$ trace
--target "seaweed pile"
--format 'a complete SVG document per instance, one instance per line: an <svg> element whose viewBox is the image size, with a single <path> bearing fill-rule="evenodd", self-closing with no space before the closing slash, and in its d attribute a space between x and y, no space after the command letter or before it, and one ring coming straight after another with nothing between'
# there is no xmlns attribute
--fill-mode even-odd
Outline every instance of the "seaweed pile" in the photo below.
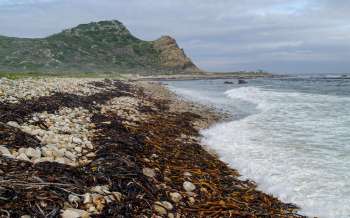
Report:
<svg viewBox="0 0 350 218"><path fill-rule="evenodd" d="M0 107L0 197L0 215L6 217L176 217L302 217L296 213L297 207L291 204L286 204L273 197L256 190L253 182L239 180L237 172L203 149L197 140L198 132L193 123L203 117L193 112L178 112L170 110L170 99L155 98L136 85L120 81L105 80L90 82L91 87L101 88L99 92L84 96L57 92L49 96L43 96L28 100L24 99L17 103L1 102ZM44 119L32 120L32 115L43 112L57 114L62 107L89 111L91 120L89 140L93 145L89 151L89 161L72 166L54 160L33 162L19 159L13 154L23 147L38 149L46 145L37 136L23 131L21 126L29 122L33 125L46 131L51 125ZM125 99L129 99L128 104L112 106L117 102L126 102Z"/></svg>

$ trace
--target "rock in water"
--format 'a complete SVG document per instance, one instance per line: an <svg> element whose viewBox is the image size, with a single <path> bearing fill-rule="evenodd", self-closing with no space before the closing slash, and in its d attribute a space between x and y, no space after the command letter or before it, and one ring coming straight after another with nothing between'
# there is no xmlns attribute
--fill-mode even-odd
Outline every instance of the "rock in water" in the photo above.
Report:
<svg viewBox="0 0 350 218"><path fill-rule="evenodd" d="M239 79L238 82L238 84L247 84L247 81L243 80L244 79Z"/></svg>

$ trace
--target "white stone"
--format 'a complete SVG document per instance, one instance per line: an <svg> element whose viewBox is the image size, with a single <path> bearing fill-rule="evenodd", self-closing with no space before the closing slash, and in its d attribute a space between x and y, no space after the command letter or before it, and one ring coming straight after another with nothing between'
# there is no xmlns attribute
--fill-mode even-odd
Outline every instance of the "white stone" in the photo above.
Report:
<svg viewBox="0 0 350 218"><path fill-rule="evenodd" d="M187 192L191 192L195 190L196 188L194 184L188 181L186 181L183 183L183 187Z"/></svg>
<svg viewBox="0 0 350 218"><path fill-rule="evenodd" d="M71 203L76 203L80 202L80 198L78 196L71 194L68 196L68 201Z"/></svg>
<svg viewBox="0 0 350 218"><path fill-rule="evenodd" d="M41 151L39 149L27 148L25 153L27 157L28 157L32 158L37 159L41 157Z"/></svg>
<svg viewBox="0 0 350 218"><path fill-rule="evenodd" d="M45 157L54 157L54 153L53 152L50 148L46 147L42 147L42 155Z"/></svg>
<svg viewBox="0 0 350 218"><path fill-rule="evenodd" d="M87 148L92 149L94 148L91 142L89 142L85 143L85 144Z"/></svg>
<svg viewBox="0 0 350 218"><path fill-rule="evenodd" d="M65 152L65 157L66 157L71 160L75 160L76 158L76 157L72 152L68 151Z"/></svg>
<svg viewBox="0 0 350 218"><path fill-rule="evenodd" d="M150 168L143 168L143 174L148 177L152 177L151 178L155 177L155 175L156 175L154 170Z"/></svg>
<svg viewBox="0 0 350 218"><path fill-rule="evenodd" d="M173 206L170 202L166 201L162 201L161 204L168 210L172 210L173 208Z"/></svg>
<svg viewBox="0 0 350 218"><path fill-rule="evenodd" d="M61 218L86 218L90 217L88 212L83 210L71 208L69 208L63 211L62 212L61 216L63 217Z"/></svg>
<svg viewBox="0 0 350 218"><path fill-rule="evenodd" d="M91 194L90 193L86 193L85 195L84 193L84 199L83 203L86 204L93 202L92 201Z"/></svg>
<svg viewBox="0 0 350 218"><path fill-rule="evenodd" d="M66 164L66 159L62 157L59 157L55 159L56 162L62 164Z"/></svg>
<svg viewBox="0 0 350 218"><path fill-rule="evenodd" d="M83 152L82 151L82 148L77 146L78 147L74 147L74 150L79 153Z"/></svg>
<svg viewBox="0 0 350 218"><path fill-rule="evenodd" d="M185 172L184 175L186 177L191 177L193 175L191 173L187 172Z"/></svg>
<svg viewBox="0 0 350 218"><path fill-rule="evenodd" d="M20 154L24 153L25 154L27 149L25 148L20 148L18 151L19 155Z"/></svg>
<svg viewBox="0 0 350 218"><path fill-rule="evenodd" d="M182 198L181 194L180 194L176 192L172 192L174 193L170 193L170 199L175 203L176 203L180 202Z"/></svg>
<svg viewBox="0 0 350 218"><path fill-rule="evenodd" d="M26 156L27 155L23 153L21 154L18 156L17 155L17 159L23 160L26 161L30 161L30 159Z"/></svg>
<svg viewBox="0 0 350 218"><path fill-rule="evenodd" d="M107 186L96 186L92 188L91 187L91 191L96 193L103 194L110 194L111 192L109 191L109 187Z"/></svg>
<svg viewBox="0 0 350 218"><path fill-rule="evenodd" d="M0 146L0 153L3 155L7 156L11 156L11 154L9 150L9 149L4 146Z"/></svg>
<svg viewBox="0 0 350 218"><path fill-rule="evenodd" d="M91 158L96 156L96 154L92 152L90 153L89 153L85 156Z"/></svg>
<svg viewBox="0 0 350 218"><path fill-rule="evenodd" d="M12 126L10 127L20 128L20 126L17 122L13 121L9 121L8 123L7 121L7 125Z"/></svg>
<svg viewBox="0 0 350 218"><path fill-rule="evenodd" d="M74 137L73 136L72 141L73 143L78 144L82 144L83 142L80 138Z"/></svg>

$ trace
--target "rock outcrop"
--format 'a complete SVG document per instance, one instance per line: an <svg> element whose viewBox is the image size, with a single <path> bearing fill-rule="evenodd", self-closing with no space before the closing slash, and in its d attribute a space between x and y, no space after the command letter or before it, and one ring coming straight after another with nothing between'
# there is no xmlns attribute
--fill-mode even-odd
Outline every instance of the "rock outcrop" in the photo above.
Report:
<svg viewBox="0 0 350 218"><path fill-rule="evenodd" d="M169 36L162 36L161 38L155 41L154 42L154 46L160 53L160 62L163 67L166 68L172 69L177 71L190 72L194 73L199 72L200 72L199 68L187 57L183 49L179 48L178 44L177 44L176 40Z"/></svg>

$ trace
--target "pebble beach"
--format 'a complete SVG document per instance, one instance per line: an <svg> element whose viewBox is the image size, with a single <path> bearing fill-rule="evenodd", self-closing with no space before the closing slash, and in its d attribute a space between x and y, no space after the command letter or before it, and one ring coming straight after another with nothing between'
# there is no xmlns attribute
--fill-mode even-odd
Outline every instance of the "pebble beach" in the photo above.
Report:
<svg viewBox="0 0 350 218"><path fill-rule="evenodd" d="M240 180L238 171L230 168L215 155L200 144L199 130L206 128L220 120L223 116L210 109L181 99L160 84L149 82L129 82L117 80L54 78L9 80L2 77L0 86L0 215L7 217L61 217L65 218L84 217L259 217L302 217L296 213L298 209L295 205L282 202L272 196L257 190L254 182Z"/></svg>

